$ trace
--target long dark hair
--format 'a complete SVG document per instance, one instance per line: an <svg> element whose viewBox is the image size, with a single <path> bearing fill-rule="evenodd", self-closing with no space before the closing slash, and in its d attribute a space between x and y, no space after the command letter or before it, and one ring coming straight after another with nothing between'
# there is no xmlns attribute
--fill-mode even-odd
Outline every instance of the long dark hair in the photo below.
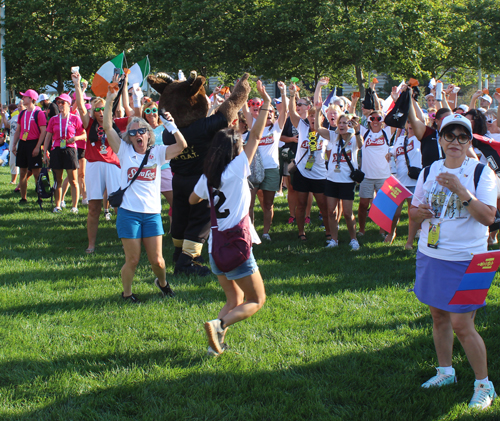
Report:
<svg viewBox="0 0 500 421"><path fill-rule="evenodd" d="M470 109L469 111L464 114L464 116L471 116L473 121L473 132L474 134L485 135L488 131L486 119L485 115L482 112L475 109Z"/></svg>
<svg viewBox="0 0 500 421"><path fill-rule="evenodd" d="M214 137L205 159L204 168L203 172L207 179L209 186L215 188L219 188L221 183L221 177L228 164L240 153L241 141L241 136L232 128L225 128L227 129L220 130Z"/></svg>

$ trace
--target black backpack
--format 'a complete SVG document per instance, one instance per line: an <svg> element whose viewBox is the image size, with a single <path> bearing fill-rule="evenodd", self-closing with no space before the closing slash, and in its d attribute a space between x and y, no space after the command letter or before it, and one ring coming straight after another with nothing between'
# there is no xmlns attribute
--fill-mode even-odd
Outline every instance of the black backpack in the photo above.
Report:
<svg viewBox="0 0 500 421"><path fill-rule="evenodd" d="M45 166L41 168L40 173L38 179L36 183L36 189L38 196L38 204L42 210L42 199L51 199L51 204L53 203L53 199L55 187L55 183L51 187L50 178L50 170Z"/></svg>

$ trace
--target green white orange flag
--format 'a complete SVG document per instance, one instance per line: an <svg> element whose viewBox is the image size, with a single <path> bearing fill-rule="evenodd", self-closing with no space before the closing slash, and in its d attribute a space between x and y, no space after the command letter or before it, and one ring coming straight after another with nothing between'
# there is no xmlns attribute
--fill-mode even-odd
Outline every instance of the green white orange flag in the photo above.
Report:
<svg viewBox="0 0 500 421"><path fill-rule="evenodd" d="M113 77L114 69L117 68L121 70L123 67L123 62L124 54L123 52L117 56L100 67L98 71L95 73L93 81L91 88L93 92L96 96L102 97L106 97L107 93L108 84L111 83Z"/></svg>
<svg viewBox="0 0 500 421"><path fill-rule="evenodd" d="M147 76L150 72L150 63L147 55L143 60L139 61L130 68L130 72L128 79L128 87L132 87L133 84L138 83L142 87L144 81Z"/></svg>

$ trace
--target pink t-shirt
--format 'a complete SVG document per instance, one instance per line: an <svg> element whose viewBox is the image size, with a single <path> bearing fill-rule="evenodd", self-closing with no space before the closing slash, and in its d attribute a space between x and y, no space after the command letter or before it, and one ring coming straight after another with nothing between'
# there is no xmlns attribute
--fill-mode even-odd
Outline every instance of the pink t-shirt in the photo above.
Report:
<svg viewBox="0 0 500 421"><path fill-rule="evenodd" d="M84 133L83 125L81 120L79 116L71 114L70 113L68 117L64 118L60 115L55 116L50 119L47 129L47 132L52 134L52 144L51 151L55 148L60 146L60 142L62 138L70 139L75 136L78 136ZM77 148L76 142L68 143L66 147Z"/></svg>
<svg viewBox="0 0 500 421"><path fill-rule="evenodd" d="M39 108L35 108L35 111L30 111L26 110L22 111L19 119L18 120L18 124L20 127L20 140L38 140L40 136L40 131L38 127L46 126L47 122L45 113L40 110ZM36 123L34 119L37 110L39 110L38 117L38 126ZM25 133L28 133L27 138Z"/></svg>

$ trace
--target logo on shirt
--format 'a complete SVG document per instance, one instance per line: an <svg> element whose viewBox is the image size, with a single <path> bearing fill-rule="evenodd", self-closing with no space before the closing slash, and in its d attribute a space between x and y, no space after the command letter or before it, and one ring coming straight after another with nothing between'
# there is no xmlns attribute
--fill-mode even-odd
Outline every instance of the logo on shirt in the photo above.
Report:
<svg viewBox="0 0 500 421"><path fill-rule="evenodd" d="M404 148L405 147L401 146L396 149L396 156L399 156L404 155ZM414 146L413 141L410 141L407 146L407 152L409 152L414 149Z"/></svg>
<svg viewBox="0 0 500 421"><path fill-rule="evenodd" d="M301 148L306 150L309 149L310 141L308 140L304 140L301 144ZM317 141L317 142L315 146L315 150L314 151L318 150L322 150L323 146L323 141L321 140ZM311 149L313 149L312 147Z"/></svg>
<svg viewBox="0 0 500 421"><path fill-rule="evenodd" d="M157 167L155 164L153 167L144 167L139 174L136 180L139 181L153 181L156 179ZM128 169L127 174L127 178L129 181L134 177L138 170L138 167L132 167Z"/></svg>
<svg viewBox="0 0 500 421"><path fill-rule="evenodd" d="M270 135L267 135L260 139L259 146L266 146L274 144L274 138L273 134L268 134Z"/></svg>
<svg viewBox="0 0 500 421"><path fill-rule="evenodd" d="M381 136L375 139L371 138L371 137L366 140L365 145L366 147L371 146L380 146L385 145L385 139L383 135L381 135Z"/></svg>
<svg viewBox="0 0 500 421"><path fill-rule="evenodd" d="M337 163L338 156L337 153L333 153L335 154L332 154L332 161L333 163ZM351 161L352 161L352 157L351 150L349 150L345 152ZM341 155L340 162L344 162L345 163L347 162L345 157L343 153Z"/></svg>

